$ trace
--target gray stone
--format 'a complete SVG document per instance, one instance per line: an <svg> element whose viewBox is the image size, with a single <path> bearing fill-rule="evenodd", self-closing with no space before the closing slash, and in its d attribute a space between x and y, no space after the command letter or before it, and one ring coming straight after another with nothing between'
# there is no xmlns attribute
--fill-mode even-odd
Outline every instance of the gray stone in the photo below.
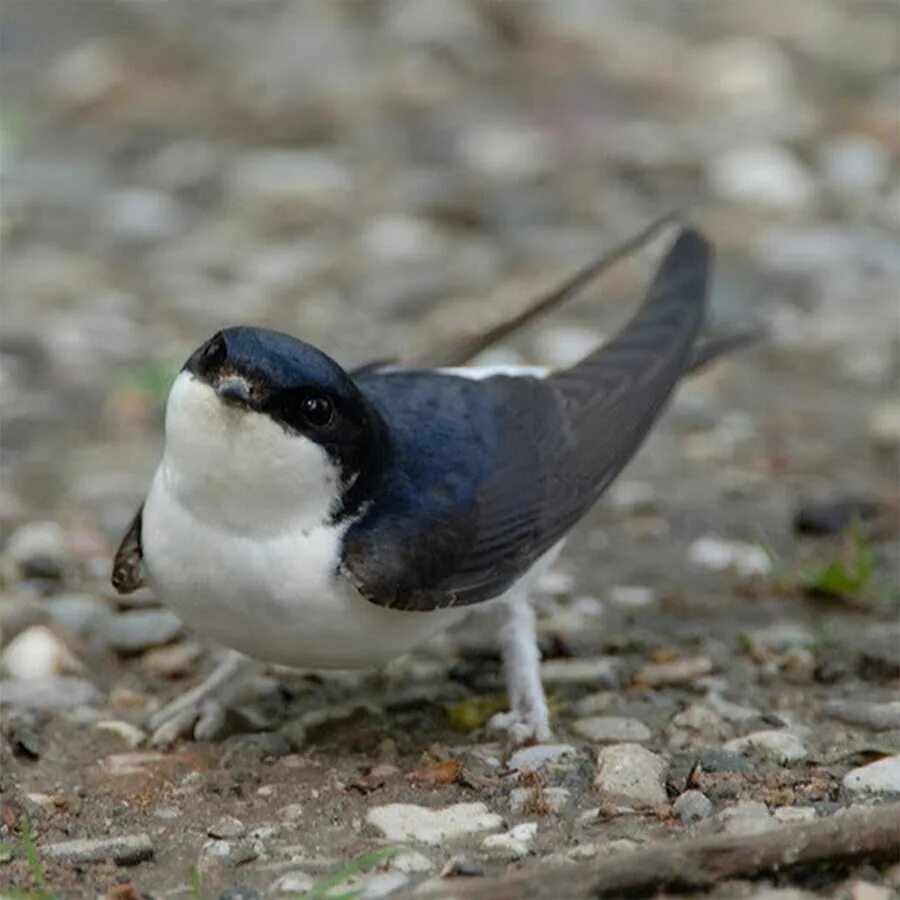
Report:
<svg viewBox="0 0 900 900"><path fill-rule="evenodd" d="M267 225L286 228L310 224L324 216L329 216L339 211L351 192L353 183L350 171L333 155L311 150L288 150L275 149L256 151L241 158L228 180L235 210Z"/></svg>
<svg viewBox="0 0 900 900"><path fill-rule="evenodd" d="M683 824L691 824L706 818L712 813L712 803L701 791L690 789L681 794L673 804L673 810Z"/></svg>
<svg viewBox="0 0 900 900"><path fill-rule="evenodd" d="M171 236L180 230L183 219L179 204L168 195L160 191L144 188L125 188L114 192L106 199L104 213L107 227L113 234L136 242L155 241Z"/></svg>
<svg viewBox="0 0 900 900"><path fill-rule="evenodd" d="M6 543L5 553L17 566L24 577L58 578L62 575L69 558L65 531L58 523L47 521L37 521L24 524L11 533Z"/></svg>
<svg viewBox="0 0 900 900"><path fill-rule="evenodd" d="M808 648L814 645L817 639L811 630L799 623L787 621L781 621L751 632L751 638L754 644L777 651L781 651L796 647Z"/></svg>
<svg viewBox="0 0 900 900"><path fill-rule="evenodd" d="M502 826L502 817L490 812L484 803L463 803L451 805L440 809L431 809L413 804L393 803L371 809L366 816L366 821L381 832L388 841L414 840L429 845L441 846L445 841L450 841L475 833L495 830Z"/></svg>
<svg viewBox="0 0 900 900"><path fill-rule="evenodd" d="M489 855L509 860L522 858L528 855L534 839L537 833L538 827L536 823L522 823L517 825L504 834L491 835L485 838L481 846Z"/></svg>
<svg viewBox="0 0 900 900"><path fill-rule="evenodd" d="M550 766L559 765L572 765L577 754L576 748L568 744L539 744L519 749L513 753L507 764L507 768L513 772L525 769L532 769L536 770Z"/></svg>
<svg viewBox="0 0 900 900"><path fill-rule="evenodd" d="M756 752L764 756L769 757L783 764L800 761L806 758L807 751L803 743L798 736L788 731L774 730L763 730L730 741L725 744L723 749L729 752L744 754L751 752Z"/></svg>
<svg viewBox="0 0 900 900"><path fill-rule="evenodd" d="M853 769L845 775L842 782L844 790L851 796L880 795L900 795L900 754L881 759L875 762Z"/></svg>
<svg viewBox="0 0 900 900"><path fill-rule="evenodd" d="M55 862L72 865L76 864L102 862L110 859L121 865L129 865L141 862L152 858L154 851L150 836L144 833L130 835L114 836L95 839L81 839L41 845L37 849L43 858Z"/></svg>
<svg viewBox="0 0 900 900"><path fill-rule="evenodd" d="M582 736L592 741L599 742L642 742L650 740L652 734L645 724L637 719L615 716L591 716L575 720L572 726L575 731Z"/></svg>
<svg viewBox="0 0 900 900"><path fill-rule="evenodd" d="M815 199L815 184L804 164L786 148L773 144L762 143L724 151L712 159L707 171L707 179L712 192L726 200L786 213L793 213L806 209Z"/></svg>
<svg viewBox="0 0 900 900"><path fill-rule="evenodd" d="M89 594L63 594L49 598L43 602L43 608L49 616L51 622L75 637L89 637L102 628L102 622L113 614L109 605L97 597Z"/></svg>
<svg viewBox="0 0 900 900"><path fill-rule="evenodd" d="M835 700L826 702L822 707L825 714L844 722L876 731L880 731L900 728L900 701L893 701L882 703L872 703L861 701L847 701Z"/></svg>
<svg viewBox="0 0 900 900"><path fill-rule="evenodd" d="M637 744L625 743L610 746L601 750L597 758L597 773L594 780L594 788L603 799L614 804L631 807L653 807L665 803L667 799L664 781L668 766L664 759Z"/></svg>
<svg viewBox="0 0 900 900"><path fill-rule="evenodd" d="M167 644L179 635L183 629L181 621L171 611L160 609L143 609L124 612L110 618L104 623L104 639L111 648L124 655L138 653L150 647Z"/></svg>
<svg viewBox="0 0 900 900"><path fill-rule="evenodd" d="M838 193L850 196L875 192L889 180L891 166L890 155L884 147L873 139L860 135L843 135L824 144L818 155L818 164L827 186Z"/></svg>
<svg viewBox="0 0 900 900"><path fill-rule="evenodd" d="M207 832L210 837L221 839L233 839L243 837L247 830L243 822L232 816L227 815L222 817L209 827Z"/></svg>
<svg viewBox="0 0 900 900"><path fill-rule="evenodd" d="M655 687L687 683L709 674L713 671L713 661L707 656L696 656L665 663L653 663L642 666L634 673L633 680L637 684Z"/></svg>
<svg viewBox="0 0 900 900"><path fill-rule="evenodd" d="M620 675L621 661L613 657L592 658L555 659L544 662L541 667L542 680L546 684L584 683L600 687L618 687Z"/></svg>
<svg viewBox="0 0 900 900"><path fill-rule="evenodd" d="M25 709L41 709L45 710L66 709L89 705L100 701L100 695L96 687L85 679L73 676L55 676L33 680L7 679L0 681L0 704Z"/></svg>
<svg viewBox="0 0 900 900"><path fill-rule="evenodd" d="M770 814L765 804L757 801L742 801L720 812L715 819L721 824L723 832L734 835L749 835L763 833L770 830L778 824Z"/></svg>

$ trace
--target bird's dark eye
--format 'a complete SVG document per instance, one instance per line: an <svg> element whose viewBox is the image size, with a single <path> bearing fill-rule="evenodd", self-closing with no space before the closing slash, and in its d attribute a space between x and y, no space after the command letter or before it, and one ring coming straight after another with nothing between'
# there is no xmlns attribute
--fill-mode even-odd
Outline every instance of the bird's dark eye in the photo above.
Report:
<svg viewBox="0 0 900 900"><path fill-rule="evenodd" d="M326 397L319 395L315 395L304 398L301 408L304 419L308 424L317 428L322 428L328 425L332 421L334 414L334 407L332 402Z"/></svg>
<svg viewBox="0 0 900 900"><path fill-rule="evenodd" d="M200 365L204 371L212 371L217 369L225 362L227 354L227 349L224 338L219 332L211 338L202 348L200 352Z"/></svg>

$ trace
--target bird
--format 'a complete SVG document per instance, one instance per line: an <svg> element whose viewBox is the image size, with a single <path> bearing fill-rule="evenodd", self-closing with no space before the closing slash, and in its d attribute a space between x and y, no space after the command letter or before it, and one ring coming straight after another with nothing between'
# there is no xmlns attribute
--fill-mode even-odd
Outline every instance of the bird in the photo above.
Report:
<svg viewBox="0 0 900 900"><path fill-rule="evenodd" d="M154 743L167 743L183 735L210 736L221 725L224 707L254 660L303 669L363 668L382 664L450 627L475 607L492 612L505 675L510 711L495 718L516 744L552 737L531 598L535 582L558 555L567 534L590 509L637 451L683 376L742 341L703 341L712 243L695 227L683 226L661 263L638 310L617 335L573 365L555 371L536 367L406 367L385 363L348 371L321 350L287 334L247 325L219 330L190 356L173 383L166 405L164 450L152 483L113 560L112 585L123 594L147 584L188 626L232 651L206 681L153 715Z"/></svg>

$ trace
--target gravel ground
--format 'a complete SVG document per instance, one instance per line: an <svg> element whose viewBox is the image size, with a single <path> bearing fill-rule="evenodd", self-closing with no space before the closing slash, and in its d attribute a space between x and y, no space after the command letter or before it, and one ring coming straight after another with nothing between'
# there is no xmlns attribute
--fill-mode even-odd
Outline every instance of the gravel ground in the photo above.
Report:
<svg viewBox="0 0 900 900"><path fill-rule="evenodd" d="M894 3L859 0L454 2L439 0L185 4L6 2L0 46L3 285L0 618L2 622L0 884L23 891L37 888L21 843L28 822L49 890L59 897L297 897L370 850L405 847L340 885L370 898L420 888L442 897L474 877L626 854L653 841L708 834L749 835L900 796L900 656L898 520L900 217L897 12ZM111 553L145 490L161 446L161 405L172 369L218 326L242 321L275 326L302 336L346 362L423 352L511 313L556 279L675 205L686 206L719 247L713 313L722 328L767 322L770 339L686 383L644 449L573 537L536 599L557 744L513 752L483 726L502 699L498 657L476 619L380 672L325 674L259 670L266 700L236 709L224 741L148 747L146 716L209 672L218 654L144 593L126 607L106 583ZM609 274L599 288L491 353L494 360L564 364L603 339L632 308L659 246ZM713 896L887 898L900 888L900 869L868 865L717 885Z"/></svg>

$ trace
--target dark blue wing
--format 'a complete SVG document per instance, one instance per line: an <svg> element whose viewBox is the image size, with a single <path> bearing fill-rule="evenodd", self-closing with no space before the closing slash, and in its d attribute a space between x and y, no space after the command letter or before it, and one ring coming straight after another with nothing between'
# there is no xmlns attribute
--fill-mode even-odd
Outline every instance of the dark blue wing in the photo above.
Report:
<svg viewBox="0 0 900 900"><path fill-rule="evenodd" d="M581 518L637 450L692 358L694 343L702 325L711 252L708 242L697 231L684 230L666 256L640 310L615 339L579 363L545 379L499 376L476 382L437 373L394 373L360 378L359 384L391 426L392 476L381 484L378 499L345 536L342 570L368 600L386 606L414 611L475 603L500 595Z"/></svg>

